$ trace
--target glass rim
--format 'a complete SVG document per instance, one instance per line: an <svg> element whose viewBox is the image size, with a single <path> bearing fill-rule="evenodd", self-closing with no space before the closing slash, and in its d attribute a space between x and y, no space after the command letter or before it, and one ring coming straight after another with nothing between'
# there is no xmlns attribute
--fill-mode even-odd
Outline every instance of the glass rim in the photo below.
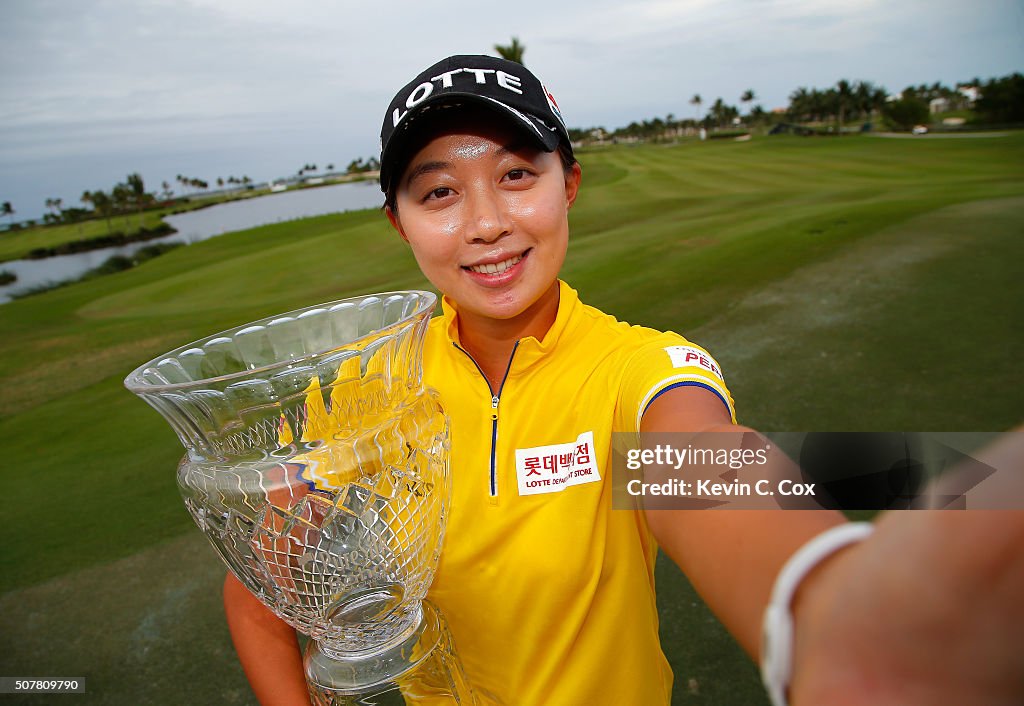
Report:
<svg viewBox="0 0 1024 706"><path fill-rule="evenodd" d="M398 290L363 294L302 307L235 326L201 337L157 356L140 365L125 377L123 384L130 391L136 394L171 392L180 390L199 389L210 384L245 378L254 374L265 373L315 359L324 355L344 350L380 331L397 327L433 310L438 300L438 295L428 290ZM158 384L152 383L142 378L142 374L165 359L174 358L192 348L201 348L203 344L230 333L236 333L252 326L265 326L274 321L287 317L296 317L305 312L320 309L328 310L342 304L360 302L372 297L383 299L393 296L405 296L417 295L421 298L414 311L392 323L337 346L253 368L185 382Z"/></svg>

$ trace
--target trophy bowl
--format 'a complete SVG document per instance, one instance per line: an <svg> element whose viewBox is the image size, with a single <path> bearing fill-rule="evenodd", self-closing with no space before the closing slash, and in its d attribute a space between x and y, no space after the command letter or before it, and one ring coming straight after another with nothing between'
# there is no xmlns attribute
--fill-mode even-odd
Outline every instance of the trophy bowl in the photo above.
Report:
<svg viewBox="0 0 1024 706"><path fill-rule="evenodd" d="M442 615L425 598L438 562L450 500L448 422L434 391L422 386L422 344L437 297L429 292L411 291L369 295L317 305L230 329L178 348L141 365L126 378L125 385L167 419L187 451L178 467L177 482L187 509L227 567L261 602L295 629L311 637L304 659L307 681L314 704L357 704L389 692L401 703L473 703Z"/></svg>

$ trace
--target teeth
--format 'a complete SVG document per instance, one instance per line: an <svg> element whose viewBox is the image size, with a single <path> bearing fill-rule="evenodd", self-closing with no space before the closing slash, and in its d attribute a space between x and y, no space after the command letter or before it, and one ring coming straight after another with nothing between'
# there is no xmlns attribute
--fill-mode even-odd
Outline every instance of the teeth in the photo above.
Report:
<svg viewBox="0 0 1024 706"><path fill-rule="evenodd" d="M470 266L468 269L477 273L492 274L497 274L503 272L516 264L522 260L522 255L517 255L499 263Z"/></svg>

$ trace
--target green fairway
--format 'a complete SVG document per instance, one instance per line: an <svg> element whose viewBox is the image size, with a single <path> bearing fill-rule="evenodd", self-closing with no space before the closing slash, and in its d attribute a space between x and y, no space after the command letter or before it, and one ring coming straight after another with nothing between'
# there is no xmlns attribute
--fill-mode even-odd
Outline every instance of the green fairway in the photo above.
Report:
<svg viewBox="0 0 1024 706"><path fill-rule="evenodd" d="M87 240L104 237L113 232L120 232L130 235L138 232L140 220L138 213L131 213L111 218L109 224L103 219L88 220L77 224L64 224L48 226L41 226L18 231L6 231L0 235L0 263L28 257L33 249L55 247L71 241ZM167 209L159 211L148 211L143 213L141 219L142 228L155 229L161 222L161 216L167 213Z"/></svg>
<svg viewBox="0 0 1024 706"><path fill-rule="evenodd" d="M102 239L113 233L121 233L130 237L138 234L140 226L152 232L163 224L162 220L165 216L196 210L223 203L248 199L272 194L268 188L219 193L214 195L193 195L172 203L172 205L147 209L140 216L135 210L106 218L93 218L72 224L39 225L28 228L0 232L0 271L4 262L27 258L33 250L40 248L56 248L72 241L86 241ZM324 185L362 181L366 177L354 176L333 178ZM289 191L318 187L303 185L289 188ZM102 244L98 247L109 247Z"/></svg>
<svg viewBox="0 0 1024 706"><path fill-rule="evenodd" d="M625 320L681 333L709 349L722 365L743 423L767 430L1003 430L1023 422L1021 357L1024 352L1024 133L1001 137L931 140L769 138L660 146L619 146L583 152L584 186L573 212L570 251L563 275L584 300ZM139 267L0 306L0 426L5 452L2 510L8 539L0 556L0 631L10 642L0 654L0 673L88 677L91 703L179 704L192 700L251 704L218 611L220 570L177 496L174 469L182 450L168 425L120 385L131 368L170 348L229 326L306 305L370 291L428 287L410 254L379 212L365 211L285 223L223 236L176 250ZM674 670L678 704L765 704L754 670L668 561L659 561L658 579L664 643Z"/></svg>

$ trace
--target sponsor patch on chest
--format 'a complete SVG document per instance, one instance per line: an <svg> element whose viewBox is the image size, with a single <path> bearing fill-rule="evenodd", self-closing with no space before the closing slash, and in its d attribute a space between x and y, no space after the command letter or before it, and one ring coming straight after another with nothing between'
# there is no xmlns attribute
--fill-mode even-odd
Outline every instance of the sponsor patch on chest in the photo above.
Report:
<svg viewBox="0 0 1024 706"><path fill-rule="evenodd" d="M530 495L562 491L571 486L600 481L601 477L596 460L593 432L587 431L579 435L576 440L564 443L516 450L515 455L519 495Z"/></svg>

